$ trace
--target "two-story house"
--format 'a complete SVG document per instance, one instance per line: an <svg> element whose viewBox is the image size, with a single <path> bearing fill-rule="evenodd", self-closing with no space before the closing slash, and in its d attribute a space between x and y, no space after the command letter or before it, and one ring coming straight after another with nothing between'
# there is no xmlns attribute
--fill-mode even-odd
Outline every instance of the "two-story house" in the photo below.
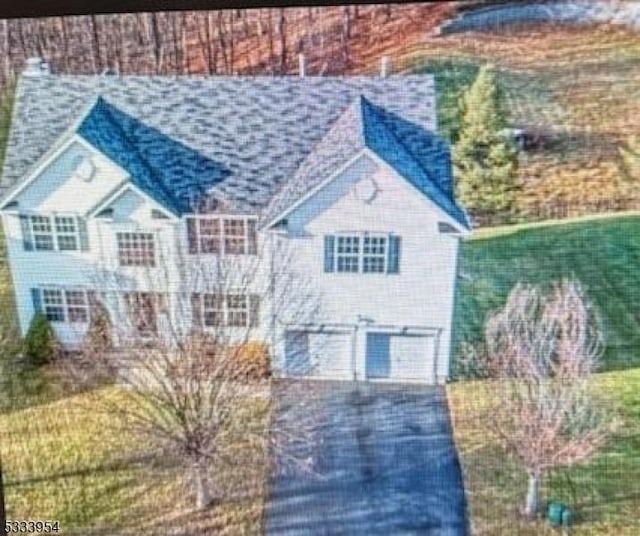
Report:
<svg viewBox="0 0 640 536"><path fill-rule="evenodd" d="M432 76L380 77L173 77L53 75L32 60L19 80L2 180L3 193L0 205L21 330L25 333L36 310L44 311L62 342L72 348L81 341L88 324L92 300L104 299L115 282L137 331L159 331L157 284L162 281L167 295L182 295L190 306L179 311L181 323L206 329L224 325L255 330L253 337L270 342L273 370L282 375L302 374L328 378L443 382L448 376L459 241L469 230L467 217L454 199L449 146L436 135L435 87ZM183 264L197 258L200 265L214 265L221 259L264 260L258 280L270 282L273 250L276 241L292 253L289 266L309 280L323 305L314 320L274 322L268 283L214 292L203 282L186 282Z"/></svg>

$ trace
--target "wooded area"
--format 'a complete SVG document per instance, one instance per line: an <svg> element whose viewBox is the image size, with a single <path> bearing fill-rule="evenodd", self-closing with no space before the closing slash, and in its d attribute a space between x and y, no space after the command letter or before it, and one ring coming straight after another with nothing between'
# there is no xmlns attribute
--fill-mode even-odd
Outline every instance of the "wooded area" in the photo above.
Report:
<svg viewBox="0 0 640 536"><path fill-rule="evenodd" d="M446 18L455 9L453 4L414 4L389 5L254 9L246 10L164 12L0 20L0 78L3 82L11 79L23 68L25 59L31 56L42 56L56 73L88 74L109 71L121 74L161 75L204 74L257 74L274 75L298 73L298 53L305 53L308 74L342 74L346 72L361 72L384 52L406 46L412 35L418 40Z"/></svg>

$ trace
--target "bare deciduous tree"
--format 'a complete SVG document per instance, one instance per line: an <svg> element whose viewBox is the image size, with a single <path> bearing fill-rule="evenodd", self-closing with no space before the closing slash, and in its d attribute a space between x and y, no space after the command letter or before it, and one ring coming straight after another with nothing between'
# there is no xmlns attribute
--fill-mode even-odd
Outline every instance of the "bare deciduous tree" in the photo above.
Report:
<svg viewBox="0 0 640 536"><path fill-rule="evenodd" d="M490 316L485 325L485 343L480 361L485 368L484 373L491 378L492 401L487 416L488 424L503 447L523 465L528 475L528 488L524 512L532 518L538 511L541 477L551 468L573 465L585 461L603 445L612 429L612 421L603 406L592 394L590 378L597 367L602 343L602 334L594 311L577 282L566 281L558 282L546 296L539 288L519 284L511 292L503 309Z"/></svg>
<svg viewBox="0 0 640 536"><path fill-rule="evenodd" d="M145 275L135 281L124 278L116 270L105 268L95 274L95 300L108 310L116 351L105 351L88 339L83 355L67 363L68 370L76 380L94 381L96 375L116 377L126 388L117 403L105 398L103 410L118 418L118 423L147 438L157 451L181 465L190 476L198 510L207 507L212 502L212 474L224 464L230 466L239 461L230 446L239 441L259 442L273 455L289 456L287 444L312 444L312 415L291 405L275 412L274 387L269 368L269 349L277 347L281 324L311 323L318 311L319 300L310 284L288 268L291 264L290 252L275 238L254 255L185 255L157 240L154 267L144 268ZM303 455L287 458L287 465L310 470L312 460ZM262 403L270 417L262 420L249 418L247 408ZM310 387L287 382L285 390L306 389ZM287 401L304 399L287 392ZM202 248L217 248L212 238ZM283 396L283 383L277 385L279 398ZM287 419L286 412L297 415Z"/></svg>

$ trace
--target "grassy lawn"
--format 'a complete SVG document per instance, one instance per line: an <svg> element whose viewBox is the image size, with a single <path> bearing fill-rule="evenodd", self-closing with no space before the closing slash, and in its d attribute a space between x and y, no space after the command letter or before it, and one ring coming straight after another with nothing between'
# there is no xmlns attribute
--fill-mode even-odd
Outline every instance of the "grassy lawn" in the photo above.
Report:
<svg viewBox="0 0 640 536"><path fill-rule="evenodd" d="M579 280L598 312L603 326L606 345L603 361L607 370L640 366L640 289L640 216L629 215L624 217L597 218L565 223L535 224L477 231L477 237L463 243L456 310L456 336L458 341L479 341L487 312L502 306L510 289L518 282L546 284L564 277L571 277Z"/></svg>
<svg viewBox="0 0 640 536"><path fill-rule="evenodd" d="M632 536L640 533L640 419L640 369L597 374L594 380L598 394L613 403L623 417L624 425L601 452L585 465L555 471L544 480L543 501L557 499L573 507L576 514L575 534ZM522 520L516 511L523 504L526 491L526 475L512 460L508 459L488 434L479 416L487 401L487 385L482 382L457 382L447 386L456 442L462 463L469 511L474 535L524 535L559 534L543 521L532 523Z"/></svg>
<svg viewBox="0 0 640 536"><path fill-rule="evenodd" d="M640 45L635 32L618 27L604 26L568 27L539 25L521 30L513 28L501 33L475 32L427 38L421 48L406 53L398 62L406 72L435 74L438 93L438 117L441 133L448 138L458 124L458 99L472 81L477 66L490 61L497 69L513 124L546 134L548 141L545 145L524 154L520 163L520 177L524 186L518 202L524 214L537 204L556 199L573 204L581 202L601 202L624 194L618 185L618 144L631 134L640 132Z"/></svg>
<svg viewBox="0 0 640 536"><path fill-rule="evenodd" d="M0 415L0 454L2 458L9 518L59 520L64 534L129 534L133 535L170 534L253 534L260 531L267 463L263 447L246 441L228 446L238 466L215 468L216 503L207 512L196 514L191 512L191 491L188 481L179 467L150 455L145 441L135 437L125 429L114 429L113 419L95 410L105 400L127 403L118 388L108 387ZM260 425L268 414L266 401L251 398L239 411L245 412L243 423Z"/></svg>

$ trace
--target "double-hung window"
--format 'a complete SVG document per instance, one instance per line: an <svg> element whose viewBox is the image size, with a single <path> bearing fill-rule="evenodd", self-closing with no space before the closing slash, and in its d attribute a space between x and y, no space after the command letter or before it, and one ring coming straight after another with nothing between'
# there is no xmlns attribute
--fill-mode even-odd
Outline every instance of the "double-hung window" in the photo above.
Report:
<svg viewBox="0 0 640 536"><path fill-rule="evenodd" d="M85 220L74 215L48 215L20 214L20 219L24 245L24 249L30 251L76 251L80 250L85 251L89 249L87 228Z"/></svg>
<svg viewBox="0 0 640 536"><path fill-rule="evenodd" d="M155 245L153 233L143 232L117 232L116 237L117 241L119 262L121 266L128 266L151 267L155 267Z"/></svg>
<svg viewBox="0 0 640 536"><path fill-rule="evenodd" d="M32 215L30 218L31 230L35 249L39 251L46 250L54 250L54 237L51 222L49 216Z"/></svg>
<svg viewBox="0 0 640 536"><path fill-rule="evenodd" d="M67 216L56 216L54 217L57 245L59 250L75 250L79 249L78 231L76 219L75 217Z"/></svg>
<svg viewBox="0 0 640 536"><path fill-rule="evenodd" d="M42 311L50 322L87 323L89 320L89 297L87 291L80 289L48 288L43 288L33 289L35 306Z"/></svg>
<svg viewBox="0 0 640 536"><path fill-rule="evenodd" d="M377 274L390 273L399 273L400 253L400 237L395 234L363 233L345 233L333 235L325 235L324 240L324 272Z"/></svg>
<svg viewBox="0 0 640 536"><path fill-rule="evenodd" d="M259 296L255 294L231 293L194 293L191 297L194 325L207 328L220 327L257 327L259 319Z"/></svg>
<svg viewBox="0 0 640 536"><path fill-rule="evenodd" d="M202 253L206 254L253 255L257 252L256 218L247 217L195 216L187 218L187 230L189 245L189 253L193 254Z"/></svg>
<svg viewBox="0 0 640 536"><path fill-rule="evenodd" d="M336 269L339 272L358 272L360 265L360 236L337 236L336 253L337 264Z"/></svg>

